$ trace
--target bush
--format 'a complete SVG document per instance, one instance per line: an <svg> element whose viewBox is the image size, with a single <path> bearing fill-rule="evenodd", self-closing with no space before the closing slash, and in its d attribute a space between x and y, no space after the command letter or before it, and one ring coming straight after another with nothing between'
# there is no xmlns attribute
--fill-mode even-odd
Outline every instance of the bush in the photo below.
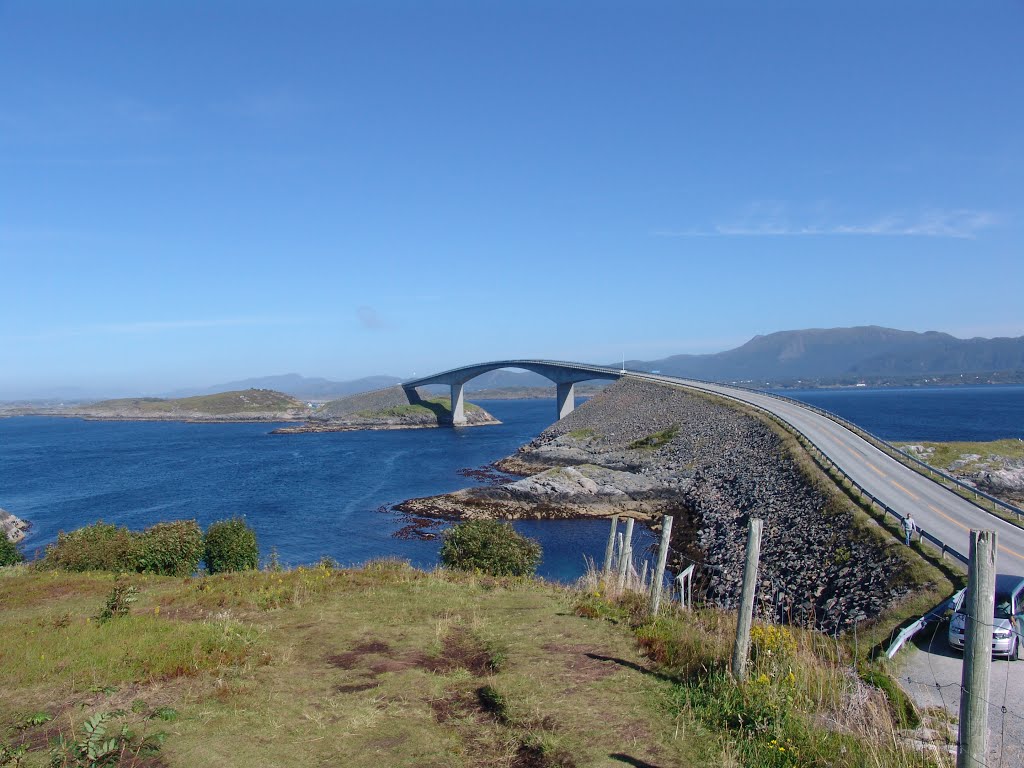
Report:
<svg viewBox="0 0 1024 768"><path fill-rule="evenodd" d="M139 547L138 536L127 529L100 521L68 533L59 532L57 542L48 546L44 562L47 567L60 568L72 571L102 570L115 572L134 571Z"/></svg>
<svg viewBox="0 0 1024 768"><path fill-rule="evenodd" d="M151 573L174 576L188 576L196 570L202 553L202 534L195 520L157 524L141 532L132 532L126 528L100 522L66 533L59 533L57 543L48 546L44 566L74 571L99 570L103 571Z"/></svg>
<svg viewBox="0 0 1024 768"><path fill-rule="evenodd" d="M23 561L24 557L15 543L9 540L6 535L0 532L0 567L10 565L16 564Z"/></svg>
<svg viewBox="0 0 1024 768"><path fill-rule="evenodd" d="M138 535L139 552L133 569L137 571L172 576L188 576L196 571L203 553L203 534L195 520L158 523Z"/></svg>
<svg viewBox="0 0 1024 768"><path fill-rule="evenodd" d="M204 558L207 570L211 574L225 572L251 570L258 568L259 552L255 533L241 517L213 523L206 533Z"/></svg>
<svg viewBox="0 0 1024 768"><path fill-rule="evenodd" d="M534 573L541 558L542 549L538 543L517 533L510 524L489 520L478 520L458 524L445 532L440 557L444 566L467 571L478 571L497 576L528 576Z"/></svg>

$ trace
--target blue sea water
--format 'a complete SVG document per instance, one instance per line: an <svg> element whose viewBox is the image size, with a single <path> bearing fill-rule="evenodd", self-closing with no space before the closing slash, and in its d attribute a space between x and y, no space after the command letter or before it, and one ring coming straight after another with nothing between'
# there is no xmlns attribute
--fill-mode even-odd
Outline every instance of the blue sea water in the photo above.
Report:
<svg viewBox="0 0 1024 768"><path fill-rule="evenodd" d="M483 482L461 475L458 470L477 468L508 455L541 432L554 419L554 400L479 401L504 423L479 428L279 435L269 434L274 425L101 422L42 417L0 418L0 506L34 523L25 544L30 553L54 541L59 530L69 530L101 519L137 529L167 519L196 518L201 525L242 514L257 531L264 557L275 546L283 562L298 566L329 556L346 565L390 555L406 558L419 567L435 566L440 542L393 537L409 520L387 508L405 499L443 493ZM982 440L1024 436L1024 386L904 390L822 390L784 393L838 413L884 438L895 440ZM582 574L585 556L601 559L608 530L607 521L516 521L518 530L540 541L544 549L541 575L566 582ZM653 541L646 529L641 548Z"/></svg>
<svg viewBox="0 0 1024 768"><path fill-rule="evenodd" d="M139 529L165 519L196 518L201 525L235 515L244 515L257 532L263 557L275 546L283 563L299 566L329 556L346 565L384 556L399 556L422 568L436 566L439 540L399 539L392 535L410 521L386 508L406 499L449 492L483 482L460 474L459 469L479 468L507 455L537 435L555 419L554 399L480 402L503 424L477 428L272 435L268 424L197 424L166 422L109 422L43 417L0 418L0 506L33 523L24 547L30 553L55 540L57 533L100 520ZM601 559L609 527L606 520L516 521L515 528L541 542L545 554L539 573L553 580L570 581L583 573L585 557Z"/></svg>
<svg viewBox="0 0 1024 768"><path fill-rule="evenodd" d="M975 386L922 388L850 389L783 391L779 393L835 413L884 439L892 441L985 441L1008 438L1024 438L1024 386L1018 385Z"/></svg>

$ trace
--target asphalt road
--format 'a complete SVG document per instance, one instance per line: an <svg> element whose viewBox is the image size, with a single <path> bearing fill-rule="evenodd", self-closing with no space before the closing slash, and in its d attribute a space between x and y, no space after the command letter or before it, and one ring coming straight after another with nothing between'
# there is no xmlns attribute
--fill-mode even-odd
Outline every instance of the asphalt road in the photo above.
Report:
<svg viewBox="0 0 1024 768"><path fill-rule="evenodd" d="M915 637L912 646L900 654L901 668L899 675L900 683L922 711L932 708L944 708L955 718L959 717L962 668L962 654L951 649L946 640L948 622L942 621L928 626ZM994 656L992 661L989 697L989 755L986 763L993 768L1018 768L1024 765L1024 661L1008 661ZM955 743L956 729L955 723L950 730L950 743Z"/></svg>
<svg viewBox="0 0 1024 768"><path fill-rule="evenodd" d="M970 529L996 530L998 539L997 570L1001 573L1024 574L1024 530L981 509L937 483L900 463L835 421L798 404L740 388L654 375L642 375L642 377L723 395L759 407L776 415L802 432L826 455L867 491L902 515L911 514L920 528L930 533L967 558L969 551Z"/></svg>

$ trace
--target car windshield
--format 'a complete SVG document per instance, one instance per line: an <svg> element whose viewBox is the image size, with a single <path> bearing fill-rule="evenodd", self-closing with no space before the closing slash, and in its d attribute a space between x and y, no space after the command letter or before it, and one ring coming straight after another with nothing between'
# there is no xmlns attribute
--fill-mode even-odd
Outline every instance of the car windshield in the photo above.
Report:
<svg viewBox="0 0 1024 768"><path fill-rule="evenodd" d="M994 617L997 619L1009 619L1011 616L1011 596L1008 594L996 594L995 599L995 606Z"/></svg>

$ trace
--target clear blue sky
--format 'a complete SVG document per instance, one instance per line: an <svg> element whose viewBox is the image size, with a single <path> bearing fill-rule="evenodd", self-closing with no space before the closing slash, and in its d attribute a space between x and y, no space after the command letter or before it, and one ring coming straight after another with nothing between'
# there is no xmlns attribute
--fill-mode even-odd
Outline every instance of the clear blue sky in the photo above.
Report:
<svg viewBox="0 0 1024 768"><path fill-rule="evenodd" d="M150 392L290 371L342 379L380 373L407 376L486 359L521 356L601 361L723 350L758 334L784 329L872 324L982 336L1024 335L1024 5L1019 2L730 3L576 2L53 2L0 0L0 397L71 384L91 390Z"/></svg>

